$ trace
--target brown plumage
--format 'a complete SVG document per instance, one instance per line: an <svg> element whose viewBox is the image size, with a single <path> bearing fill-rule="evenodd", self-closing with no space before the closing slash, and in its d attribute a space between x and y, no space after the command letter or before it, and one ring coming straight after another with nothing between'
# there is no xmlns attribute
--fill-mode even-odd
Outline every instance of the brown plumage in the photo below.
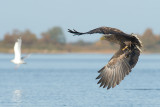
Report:
<svg viewBox="0 0 160 107"><path fill-rule="evenodd" d="M113 88L121 82L124 78L124 77L130 73L132 68L135 66L138 60L141 50L142 44L138 37L135 35L131 34L127 34L119 30L119 29L107 27L100 27L84 33L78 32L76 30L72 30L68 29L68 32L72 33L75 35L91 34L98 33L103 34L105 35L101 38L104 40L107 40L111 42L113 42L120 45L120 49L115 53L108 63L108 64L98 71L99 75L96 79L99 79L98 84L100 84L100 88L102 85L104 89L105 88L110 89L111 87Z"/></svg>

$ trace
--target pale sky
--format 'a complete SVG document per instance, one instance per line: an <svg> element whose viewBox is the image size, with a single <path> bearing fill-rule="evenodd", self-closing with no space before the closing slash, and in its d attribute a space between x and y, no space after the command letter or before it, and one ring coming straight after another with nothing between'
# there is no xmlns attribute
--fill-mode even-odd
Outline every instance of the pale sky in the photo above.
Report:
<svg viewBox="0 0 160 107"><path fill-rule="evenodd" d="M132 33L141 34L148 28L152 28L155 34L160 34L160 0L0 0L0 38L2 39L5 33L13 31L13 29L18 29L22 31L28 29L35 34L40 37L40 34L55 26L59 26L63 28L66 37L68 42L75 41L81 39L88 41L95 41L99 39L100 35L98 34L93 35L75 36L73 37L71 33L70 35L67 31L68 28L73 29L84 32L88 31L101 26L105 26L117 28L127 33Z"/></svg>

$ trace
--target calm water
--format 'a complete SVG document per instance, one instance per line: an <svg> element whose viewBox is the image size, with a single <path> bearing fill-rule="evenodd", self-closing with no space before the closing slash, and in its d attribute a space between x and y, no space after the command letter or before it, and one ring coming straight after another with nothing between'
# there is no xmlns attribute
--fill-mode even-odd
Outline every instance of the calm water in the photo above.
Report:
<svg viewBox="0 0 160 107"><path fill-rule="evenodd" d="M153 107L160 107L160 55L155 54L149 55L141 55L139 62L129 75L117 86L113 89L108 90L106 89L100 88L95 79L98 75L97 71L106 64L112 55L106 54L44 54L46 55L38 54L33 54L26 60L27 64L25 65L21 65L19 69L15 70L15 65L10 62L14 55L8 54L0 54L0 107L64 107L99 107L118 106L122 107L126 106Z"/></svg>

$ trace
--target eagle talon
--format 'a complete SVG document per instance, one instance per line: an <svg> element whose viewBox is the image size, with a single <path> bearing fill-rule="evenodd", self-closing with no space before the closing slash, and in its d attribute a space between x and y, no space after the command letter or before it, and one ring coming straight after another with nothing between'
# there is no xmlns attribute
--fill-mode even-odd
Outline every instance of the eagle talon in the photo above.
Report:
<svg viewBox="0 0 160 107"><path fill-rule="evenodd" d="M128 46L126 46L122 49L123 51L127 49L127 51L128 49L129 51Z"/></svg>

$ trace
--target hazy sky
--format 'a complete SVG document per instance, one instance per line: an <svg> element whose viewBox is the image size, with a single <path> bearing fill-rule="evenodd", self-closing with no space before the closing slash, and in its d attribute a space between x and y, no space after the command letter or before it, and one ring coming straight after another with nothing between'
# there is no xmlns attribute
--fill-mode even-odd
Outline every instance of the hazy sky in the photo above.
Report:
<svg viewBox="0 0 160 107"><path fill-rule="evenodd" d="M22 31L26 29L30 30L38 36L40 37L41 32L44 32L51 28L55 26L59 26L63 28L65 34L68 41L75 41L79 39L89 40L93 41L97 40L100 36L99 34L93 35L75 36L73 37L71 33L70 35L67 31L68 28L72 29L73 28L79 31L88 31L92 29L97 27L104 26L114 27L119 29L127 33L135 33L142 34L146 28L152 28L155 34L160 34L160 0L0 0L0 38L2 39L5 33L14 31L12 29L18 29Z"/></svg>

